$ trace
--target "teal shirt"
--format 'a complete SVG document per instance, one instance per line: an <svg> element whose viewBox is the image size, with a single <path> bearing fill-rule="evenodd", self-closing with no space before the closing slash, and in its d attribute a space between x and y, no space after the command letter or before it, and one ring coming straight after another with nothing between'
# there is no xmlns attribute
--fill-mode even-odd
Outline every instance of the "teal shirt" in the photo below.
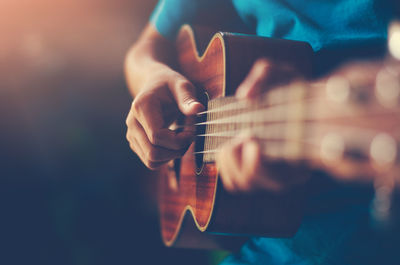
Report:
<svg viewBox="0 0 400 265"><path fill-rule="evenodd" d="M192 23L205 17L208 10L216 8L220 10L221 3L226 5L232 4L237 13L239 20L259 36L284 38L309 42L315 51L328 47L373 41L382 41L386 39L387 24L391 17L391 8L387 1L381 0L293 0L286 1L270 0L173 0L161 0L153 13L151 20L156 26L160 33L172 39L181 25L185 23Z"/></svg>
<svg viewBox="0 0 400 265"><path fill-rule="evenodd" d="M392 17L392 8L389 1L377 0L160 0L151 17L151 21L162 35L172 40L176 35L181 25L186 23L193 24L216 20L210 19L216 14L222 14L221 30L228 29L232 31L248 32L262 36L304 41L310 43L317 55L317 65L324 71L345 59L356 57L360 48L371 47L367 50L368 56L372 53L382 54L385 49L388 23ZM306 216L297 234L292 238L287 239L267 238L252 238L239 253L229 256L222 264L268 264L272 265L285 264L307 265L322 264L326 265L339 264L400 264L400 253L392 246L400 246L396 237L384 240L374 232L369 223L369 205L372 194L371 189L336 185L327 193L310 196ZM226 13L227 6L232 12ZM364 56L365 52L358 55Z"/></svg>
<svg viewBox="0 0 400 265"><path fill-rule="evenodd" d="M386 48L387 26L392 17L393 7L391 1L381 0L252 0L160 0L152 15L151 21L162 35L172 40L183 23L194 24L207 22L212 14L217 14L225 21L221 23L221 30L248 32L262 36L304 41L310 43L316 53L316 64L317 72L323 72L332 68L345 59L361 57L368 55L382 55ZM227 17L226 9L232 9L234 14Z"/></svg>

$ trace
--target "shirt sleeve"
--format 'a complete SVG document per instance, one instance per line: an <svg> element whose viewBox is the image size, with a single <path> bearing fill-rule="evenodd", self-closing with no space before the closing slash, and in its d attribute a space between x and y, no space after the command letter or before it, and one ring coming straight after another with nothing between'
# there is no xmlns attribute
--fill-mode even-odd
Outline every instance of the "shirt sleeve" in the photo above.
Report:
<svg viewBox="0 0 400 265"><path fill-rule="evenodd" d="M213 7L219 0L159 0L150 18L150 22L154 25L161 35L169 39L174 39L180 27L184 24L191 24L195 19L199 13Z"/></svg>

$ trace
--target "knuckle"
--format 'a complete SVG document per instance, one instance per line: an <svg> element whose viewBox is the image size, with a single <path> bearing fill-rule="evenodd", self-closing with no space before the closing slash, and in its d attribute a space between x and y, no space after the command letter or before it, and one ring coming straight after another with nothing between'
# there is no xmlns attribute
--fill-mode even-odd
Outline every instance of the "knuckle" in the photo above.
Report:
<svg viewBox="0 0 400 265"><path fill-rule="evenodd" d="M266 59L260 59L256 62L255 66L255 70L258 76L264 78L268 76L271 70L271 66L270 62Z"/></svg>
<svg viewBox="0 0 400 265"><path fill-rule="evenodd" d="M140 157L143 163L147 168L151 169L152 165L153 167L153 162L150 161L144 157Z"/></svg>
<svg viewBox="0 0 400 265"><path fill-rule="evenodd" d="M159 151L155 148L151 148L147 151L146 155L146 159L147 161L151 161L153 162L158 160L160 156Z"/></svg>
<svg viewBox="0 0 400 265"><path fill-rule="evenodd" d="M175 86L178 87L191 90L192 88L191 83L186 79L182 78L178 78L175 83Z"/></svg>
<svg viewBox="0 0 400 265"><path fill-rule="evenodd" d="M126 138L126 139L130 145L130 146L134 144L133 138L131 133L128 131L130 130L128 130L125 136Z"/></svg>
<svg viewBox="0 0 400 265"><path fill-rule="evenodd" d="M134 119L133 110L132 112L133 106L133 102L132 102L130 111L129 112L125 120L125 124L129 129L132 125L132 123Z"/></svg>
<svg viewBox="0 0 400 265"><path fill-rule="evenodd" d="M125 136L127 141L130 143L131 141L131 135L129 131L130 130L128 130Z"/></svg>
<svg viewBox="0 0 400 265"><path fill-rule="evenodd" d="M160 142L160 133L157 131L151 131L148 136L150 143L154 145L158 145Z"/></svg>
<svg viewBox="0 0 400 265"><path fill-rule="evenodd" d="M194 88L192 84L187 80L183 78L178 78L180 79L176 80L174 87L175 91L180 93L182 96L183 101L186 102L190 100L193 100L192 94L194 93Z"/></svg>
<svg viewBox="0 0 400 265"><path fill-rule="evenodd" d="M271 64L269 60L265 58L260 58L262 59L258 59L255 64L255 67L259 69L264 70L264 71L269 69L271 66Z"/></svg>
<svg viewBox="0 0 400 265"><path fill-rule="evenodd" d="M147 160L143 159L142 160L144 164L147 168L152 169L153 163Z"/></svg>
<svg viewBox="0 0 400 265"><path fill-rule="evenodd" d="M130 112L127 117L125 121L125 124L128 129L129 130L133 125L134 118L132 114L130 113L132 112Z"/></svg>
<svg viewBox="0 0 400 265"><path fill-rule="evenodd" d="M139 113L140 109L140 107L142 104L142 98L143 97L139 96L132 102L132 106L131 109L134 113L138 114L136 113Z"/></svg>
<svg viewBox="0 0 400 265"><path fill-rule="evenodd" d="M126 135L126 139L128 143L131 150L133 150L136 154L137 152L136 148L137 149L135 140L133 136L128 134Z"/></svg>
<svg viewBox="0 0 400 265"><path fill-rule="evenodd" d="M131 109L132 109L133 112L137 114L138 113L139 113L144 105L149 104L149 95L145 94L147 93L142 93L138 95L137 95L135 99L133 100Z"/></svg>
<svg viewBox="0 0 400 265"><path fill-rule="evenodd" d="M129 142L129 146L130 148L133 152L137 153L136 150L135 146L133 142Z"/></svg>

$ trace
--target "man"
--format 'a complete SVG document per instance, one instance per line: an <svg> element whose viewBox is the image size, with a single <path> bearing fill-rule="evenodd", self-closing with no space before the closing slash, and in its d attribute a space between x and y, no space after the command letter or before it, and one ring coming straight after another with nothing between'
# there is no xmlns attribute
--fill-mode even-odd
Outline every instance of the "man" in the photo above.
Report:
<svg viewBox="0 0 400 265"><path fill-rule="evenodd" d="M336 0L332 1L300 0L278 1L268 0L161 0L154 11L150 21L128 55L126 61L126 77L130 90L135 98L127 119L128 132L127 137L131 147L149 168L155 169L172 159L181 157L193 139L193 132L186 130L177 134L167 128L177 117L180 112L188 116L193 115L203 110L204 106L196 99L194 86L183 76L174 70L174 50L173 41L181 25L185 23L200 24L207 24L219 30L225 30L250 33L269 37L284 38L309 42L316 53L315 65L317 70L316 74L322 74L345 60L367 55L382 55L385 46L387 26L393 15L390 2L375 0ZM368 205L363 192L354 187L343 187L310 202L308 211L302 226L293 239L282 239L255 238L245 245L239 254L227 258L224 264L374 264L384 258L380 246L373 244L372 237L367 225ZM227 190L245 192L257 189L278 191L294 183L284 182L275 176L268 174L268 162L262 157L258 142L249 138L224 146L225 156L216 158L220 169L222 182ZM260 59L255 64L247 77L237 90L236 96L250 98L258 95L271 86L272 75L276 74L292 76L290 69L286 66L274 64L264 59ZM355 202L351 206L332 204L338 194L339 189L341 196ZM321 208L327 205L333 206L325 214L321 214ZM357 236L368 237L367 241L360 240Z"/></svg>

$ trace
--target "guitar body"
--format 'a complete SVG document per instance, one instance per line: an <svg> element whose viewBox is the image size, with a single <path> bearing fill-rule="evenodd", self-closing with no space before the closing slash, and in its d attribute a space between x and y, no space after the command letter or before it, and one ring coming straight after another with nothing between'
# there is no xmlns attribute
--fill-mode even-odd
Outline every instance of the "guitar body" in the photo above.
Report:
<svg viewBox="0 0 400 265"><path fill-rule="evenodd" d="M193 143L183 158L163 168L160 172L159 208L160 212L162 239L167 246L206 248L219 248L232 249L239 245L245 238L227 237L236 235L246 236L253 235L273 237L289 237L295 234L301 222L303 207L304 189L300 188L283 194L277 194L266 192L261 192L249 194L232 194L225 191L219 179L217 167L214 163L208 163L198 164L193 153L198 143ZM189 79L199 90L199 97L204 98L206 106L206 100L233 94L238 86L244 79L254 62L261 57L288 63L301 70L304 75L310 74L312 50L308 44L300 42L263 38L239 34L217 33L210 41L210 35L202 30L195 36L193 30L188 26L184 26L178 35L176 44L179 67L179 71Z"/></svg>

